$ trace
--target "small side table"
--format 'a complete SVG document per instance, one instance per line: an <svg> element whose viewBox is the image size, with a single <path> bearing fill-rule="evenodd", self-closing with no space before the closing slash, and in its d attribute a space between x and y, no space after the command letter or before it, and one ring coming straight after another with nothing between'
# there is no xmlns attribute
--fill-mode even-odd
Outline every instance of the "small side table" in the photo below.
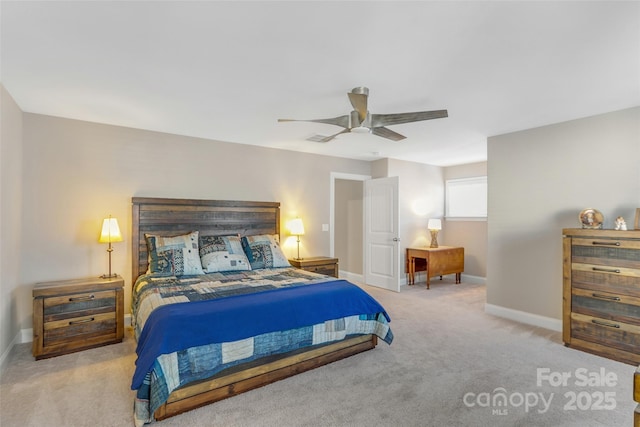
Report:
<svg viewBox="0 0 640 427"><path fill-rule="evenodd" d="M464 248L460 247L454 247L440 246L437 248L406 248L406 256L408 265L409 285L415 284L415 259L420 258L426 260L426 281L427 289L430 289L430 278L434 276L441 276L449 274L455 274L456 284L459 284L461 280L461 274L464 269Z"/></svg>
<svg viewBox="0 0 640 427"><path fill-rule="evenodd" d="M338 265L339 261L338 258L324 257L308 257L301 259L289 259L290 264L295 267L308 271L331 276L338 278Z"/></svg>
<svg viewBox="0 0 640 427"><path fill-rule="evenodd" d="M97 277L49 282L36 284L33 290L33 338L32 353L37 360L123 341L124 331L124 280L119 276L104 279Z"/></svg>

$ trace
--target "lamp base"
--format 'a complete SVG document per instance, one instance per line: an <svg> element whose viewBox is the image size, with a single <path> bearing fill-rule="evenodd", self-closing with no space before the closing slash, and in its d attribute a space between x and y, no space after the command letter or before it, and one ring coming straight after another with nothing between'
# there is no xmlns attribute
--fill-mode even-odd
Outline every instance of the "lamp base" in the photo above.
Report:
<svg viewBox="0 0 640 427"><path fill-rule="evenodd" d="M430 248L438 248L438 244L437 240L438 230L430 230L431 237L431 241Z"/></svg>
<svg viewBox="0 0 640 427"><path fill-rule="evenodd" d="M114 273L115 274L104 274L100 276L99 277L103 279L115 278L118 277L118 274Z"/></svg>

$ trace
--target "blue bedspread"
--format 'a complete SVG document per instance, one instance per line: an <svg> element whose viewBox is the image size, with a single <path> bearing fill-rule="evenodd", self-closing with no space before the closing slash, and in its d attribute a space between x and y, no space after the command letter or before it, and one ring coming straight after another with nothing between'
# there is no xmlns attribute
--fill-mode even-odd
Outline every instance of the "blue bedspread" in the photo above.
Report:
<svg viewBox="0 0 640 427"><path fill-rule="evenodd" d="M378 302L357 286L343 280L329 282L306 286L269 290L253 294L181 304L171 304L156 308L148 318L138 339L136 368L132 382L132 389L138 389L158 356L205 344L235 341L270 332L288 330L317 324L325 321L354 315L382 313L389 322L390 320L384 309ZM267 322L256 322L255 319L271 319Z"/></svg>

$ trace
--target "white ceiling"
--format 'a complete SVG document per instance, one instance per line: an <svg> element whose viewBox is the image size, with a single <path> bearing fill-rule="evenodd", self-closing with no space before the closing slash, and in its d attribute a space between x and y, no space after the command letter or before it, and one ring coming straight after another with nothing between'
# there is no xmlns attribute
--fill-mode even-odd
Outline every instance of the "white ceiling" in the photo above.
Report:
<svg viewBox="0 0 640 427"><path fill-rule="evenodd" d="M582 1L509 1L317 2L127 1L1 2L1 80L23 111L239 143L368 160L385 157L443 166L487 160L486 137L640 105L640 2ZM389 127L408 138L398 143L367 134L345 134L326 144L304 140L315 134L329 135L341 131L338 127L314 123L277 123L277 118L327 118L347 114L352 109L346 93L357 85L370 87L369 110L377 114L448 109L448 118Z"/></svg>

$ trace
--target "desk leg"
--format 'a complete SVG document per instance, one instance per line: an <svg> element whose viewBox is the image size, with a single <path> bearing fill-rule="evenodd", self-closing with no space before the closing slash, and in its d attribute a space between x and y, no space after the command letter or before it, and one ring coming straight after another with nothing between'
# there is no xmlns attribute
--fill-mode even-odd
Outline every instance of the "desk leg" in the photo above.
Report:
<svg viewBox="0 0 640 427"><path fill-rule="evenodd" d="M428 268L427 266L426 275L426 283L427 289L430 289L430 278Z"/></svg>
<svg viewBox="0 0 640 427"><path fill-rule="evenodd" d="M456 284L460 284L461 282L461 273L456 273Z"/></svg>
<svg viewBox="0 0 640 427"><path fill-rule="evenodd" d="M410 257L409 262L409 285L413 285L414 284L415 264L415 259L414 257Z"/></svg>

